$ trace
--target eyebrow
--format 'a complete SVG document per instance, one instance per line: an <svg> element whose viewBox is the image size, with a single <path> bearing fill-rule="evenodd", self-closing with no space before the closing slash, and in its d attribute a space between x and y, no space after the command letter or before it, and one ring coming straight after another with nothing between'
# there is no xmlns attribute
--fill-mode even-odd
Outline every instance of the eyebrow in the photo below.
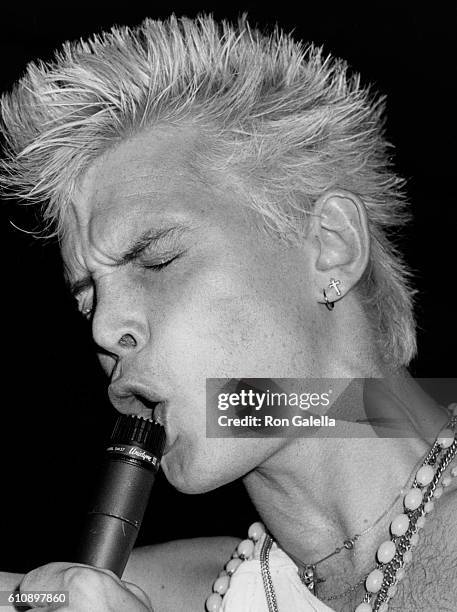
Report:
<svg viewBox="0 0 457 612"><path fill-rule="evenodd" d="M158 229L155 228L144 231L139 237L135 238L125 251L119 258L114 260L113 266L119 267L134 261L148 248L152 246L155 248L162 247L171 247L177 239L190 232L190 227L180 224L169 227ZM72 296L76 298L84 290L92 286L92 278L90 274L75 281L67 283Z"/></svg>

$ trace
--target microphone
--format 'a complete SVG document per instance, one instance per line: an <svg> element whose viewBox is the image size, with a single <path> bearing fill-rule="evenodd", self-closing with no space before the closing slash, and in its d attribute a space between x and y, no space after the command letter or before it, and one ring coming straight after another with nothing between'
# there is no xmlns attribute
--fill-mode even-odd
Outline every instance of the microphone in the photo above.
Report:
<svg viewBox="0 0 457 612"><path fill-rule="evenodd" d="M162 455L165 443L165 429L158 422L133 415L120 415L116 421L106 453L100 485L88 513L76 556L76 562L113 571L117 576L121 578L139 531Z"/></svg>

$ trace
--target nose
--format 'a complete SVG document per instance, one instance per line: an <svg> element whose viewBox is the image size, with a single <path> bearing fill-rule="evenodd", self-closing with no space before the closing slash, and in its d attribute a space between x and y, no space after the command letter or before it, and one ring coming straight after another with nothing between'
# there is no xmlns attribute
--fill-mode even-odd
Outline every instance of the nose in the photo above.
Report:
<svg viewBox="0 0 457 612"><path fill-rule="evenodd" d="M107 353L118 359L128 356L140 351L147 343L149 336L148 325L143 306L143 301L139 295L138 288L113 283L114 279L110 279L110 287L106 282L103 286L97 287L96 303L92 323L92 334L95 342L102 352Z"/></svg>

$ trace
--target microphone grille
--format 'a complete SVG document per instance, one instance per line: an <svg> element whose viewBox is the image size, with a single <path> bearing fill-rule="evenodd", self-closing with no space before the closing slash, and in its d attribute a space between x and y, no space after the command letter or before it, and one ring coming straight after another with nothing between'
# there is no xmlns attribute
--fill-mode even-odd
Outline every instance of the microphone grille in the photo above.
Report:
<svg viewBox="0 0 457 612"><path fill-rule="evenodd" d="M110 444L125 444L138 446L153 453L160 461L165 444L166 437L165 428L156 421L146 418L134 415L120 415L117 419L111 437Z"/></svg>

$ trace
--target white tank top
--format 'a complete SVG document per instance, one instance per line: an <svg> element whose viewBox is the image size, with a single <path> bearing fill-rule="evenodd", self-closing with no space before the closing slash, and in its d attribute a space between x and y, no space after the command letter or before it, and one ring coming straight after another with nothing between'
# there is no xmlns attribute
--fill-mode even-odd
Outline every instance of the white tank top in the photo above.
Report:
<svg viewBox="0 0 457 612"><path fill-rule="evenodd" d="M274 543L270 551L269 561L271 576L276 596L279 612L336 612L316 598L300 580L297 567L289 557ZM232 576L230 582L230 586L223 598L221 611L226 612L269 612L260 567L260 553L265 535L255 544L254 555L252 559L243 561Z"/></svg>

